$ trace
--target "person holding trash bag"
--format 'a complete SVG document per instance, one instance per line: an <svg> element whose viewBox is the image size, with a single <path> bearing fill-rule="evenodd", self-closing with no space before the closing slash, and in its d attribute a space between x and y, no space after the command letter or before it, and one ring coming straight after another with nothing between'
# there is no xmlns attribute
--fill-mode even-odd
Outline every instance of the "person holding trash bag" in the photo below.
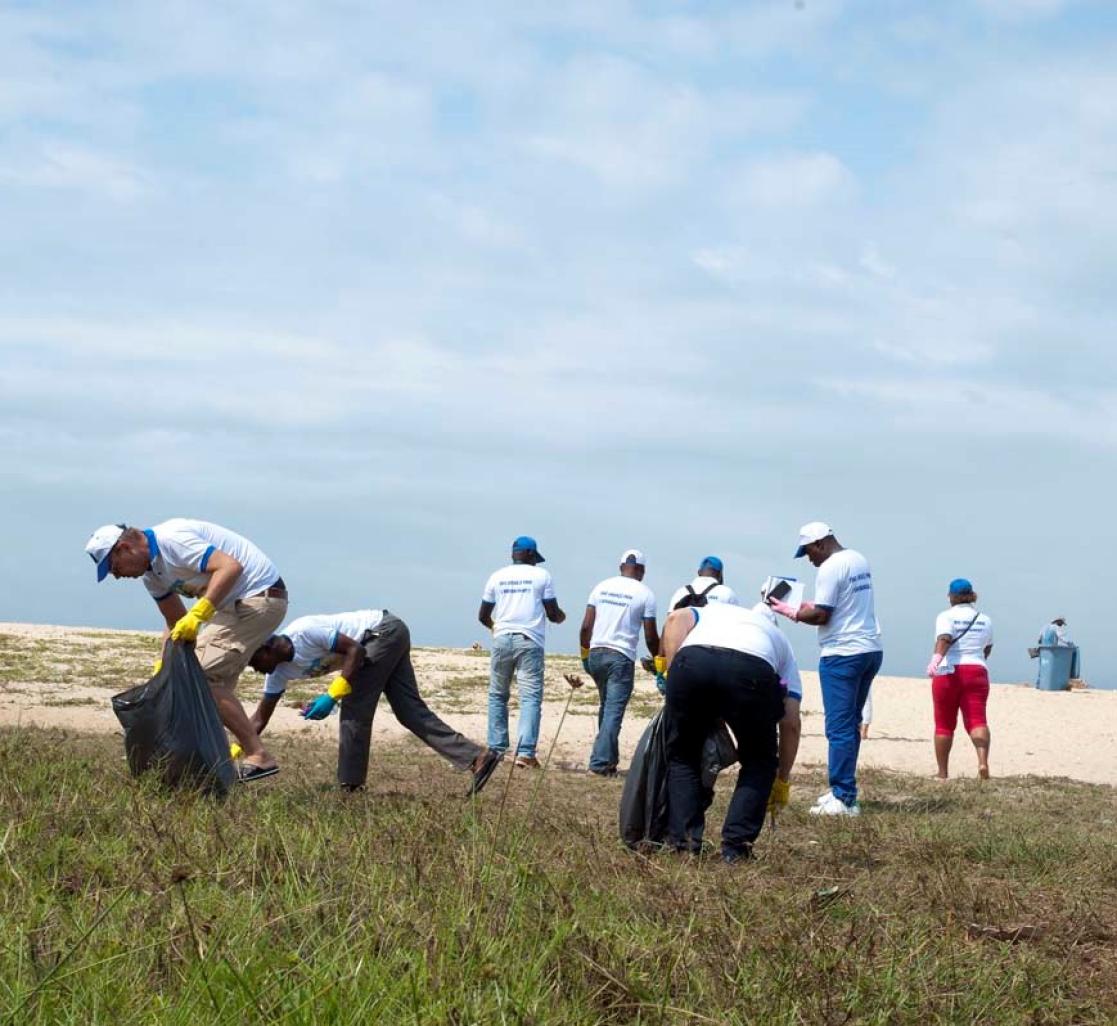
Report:
<svg viewBox="0 0 1117 1026"><path fill-rule="evenodd" d="M979 777L986 780L989 776L990 732L987 721L986 708L990 690L987 662L993 647L993 632L991 618L976 609L977 596L970 581L963 577L950 582L948 590L949 608L937 616L935 626L936 641L927 672L931 678L935 728L934 744L938 779L947 779L949 759L959 712L976 751Z"/></svg>
<svg viewBox="0 0 1117 1026"><path fill-rule="evenodd" d="M264 748L235 692L236 684L252 653L283 621L288 603L286 586L272 562L254 543L230 530L202 520L174 518L143 530L125 525L106 525L96 530L84 547L97 566L98 583L111 573L114 578L141 578L166 622L164 637L175 643L196 642L196 655L208 682L223 725L235 735L244 756L239 778L243 783L274 775L280 769L274 757ZM197 600L188 611L183 605L183 595Z"/></svg>
<svg viewBox="0 0 1117 1026"><path fill-rule="evenodd" d="M356 790L364 786L367 777L373 718L382 693L401 724L456 767L473 773L469 795L479 793L500 761L501 753L482 747L452 729L430 710L420 695L410 655L410 632L404 621L386 610L365 609L345 613L299 617L267 640L251 655L250 666L266 675L264 694L252 718L254 729L262 733L289 682L336 666L338 673L325 692L306 707L302 715L309 720L323 720L341 703L337 780L344 790Z"/></svg>
<svg viewBox="0 0 1117 1026"><path fill-rule="evenodd" d="M598 776L615 776L619 759L619 736L626 708L634 687L636 657L641 633L652 657L657 674L662 672L656 616L655 596L643 580L645 573L645 557L639 549L628 549L622 555L618 575L602 580L590 593L580 631L580 648L583 667L593 680L599 692L598 732L593 743L588 769Z"/></svg>
<svg viewBox="0 0 1117 1026"><path fill-rule="evenodd" d="M724 604L690 607L669 614L661 641L667 665L666 694L666 738L669 842L677 850L698 853L704 828L705 803L701 775L702 750L706 739L716 721L723 719L735 737L740 768L722 831L722 858L729 863L751 857L753 846L761 831L779 765L778 724L785 714L784 694L803 694L798 668L788 639L765 618L747 608Z"/></svg>

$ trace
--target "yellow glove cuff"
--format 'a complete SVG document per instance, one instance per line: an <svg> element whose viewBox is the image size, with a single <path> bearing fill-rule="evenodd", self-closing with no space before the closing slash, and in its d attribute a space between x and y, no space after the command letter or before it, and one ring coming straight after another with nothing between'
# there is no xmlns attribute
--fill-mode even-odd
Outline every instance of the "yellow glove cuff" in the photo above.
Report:
<svg viewBox="0 0 1117 1026"><path fill-rule="evenodd" d="M590 655L590 649L583 647L580 650L580 656L582 660L587 660Z"/></svg>
<svg viewBox="0 0 1117 1026"><path fill-rule="evenodd" d="M193 606L190 611L198 620L205 621L212 619L216 612L216 608L206 597L200 597Z"/></svg>
<svg viewBox="0 0 1117 1026"><path fill-rule="evenodd" d="M153 676L159 674L161 670L163 665L163 661L161 657L156 658L153 664L152 669Z"/></svg>
<svg viewBox="0 0 1117 1026"><path fill-rule="evenodd" d="M239 743L234 742L230 746L230 758L235 760L241 757L243 753L243 749Z"/></svg>
<svg viewBox="0 0 1117 1026"><path fill-rule="evenodd" d="M656 655L653 660L656 673L661 674L666 674L667 665L666 658L661 655Z"/></svg>
<svg viewBox="0 0 1117 1026"><path fill-rule="evenodd" d="M771 793L773 802L780 805L785 805L789 803L791 789L789 781L782 780L777 777L773 784Z"/></svg>
<svg viewBox="0 0 1117 1026"><path fill-rule="evenodd" d="M337 701L351 694L353 689L347 679L342 676L338 676L330 685L327 691L330 697Z"/></svg>

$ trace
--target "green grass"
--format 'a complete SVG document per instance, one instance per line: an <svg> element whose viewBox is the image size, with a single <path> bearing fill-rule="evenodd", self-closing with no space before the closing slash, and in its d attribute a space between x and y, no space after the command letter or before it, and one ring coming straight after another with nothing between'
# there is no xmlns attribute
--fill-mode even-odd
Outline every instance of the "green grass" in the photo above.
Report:
<svg viewBox="0 0 1117 1026"><path fill-rule="evenodd" d="M333 749L276 738L283 774L218 804L127 778L119 739L14 729L0 735L0 1024L378 1023L393 1024L808 1023L1111 1023L1117 1020L1117 804L1113 789L1033 778L939 786L899 775L867 773L865 815L858 821L818 823L803 811L822 785L816 773L797 777L793 808L763 839L756 862L744 866L628 853L616 841L617 782L564 773L497 775L479 803L462 801L465 779L415 743L374 751L368 793L345 797L332 790ZM729 781L723 780L709 833L715 838ZM1036 931L1014 943L995 934L1021 925Z"/></svg>

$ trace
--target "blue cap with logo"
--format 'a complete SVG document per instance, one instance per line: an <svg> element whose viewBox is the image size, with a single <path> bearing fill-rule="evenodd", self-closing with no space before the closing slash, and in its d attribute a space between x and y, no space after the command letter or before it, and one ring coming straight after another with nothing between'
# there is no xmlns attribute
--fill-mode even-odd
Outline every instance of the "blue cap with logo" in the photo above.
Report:
<svg viewBox="0 0 1117 1026"><path fill-rule="evenodd" d="M530 536L519 536L513 541L512 548L513 553L530 553L535 555L535 562L540 563L545 561L541 553L539 552L536 540Z"/></svg>
<svg viewBox="0 0 1117 1026"><path fill-rule="evenodd" d="M723 573L723 562L719 557L713 556L706 556L701 562L699 566L699 571L708 569L719 573Z"/></svg>
<svg viewBox="0 0 1117 1026"><path fill-rule="evenodd" d="M949 589L949 594L953 596L969 594L973 591L973 586L969 579L963 578L956 578L950 582Z"/></svg>

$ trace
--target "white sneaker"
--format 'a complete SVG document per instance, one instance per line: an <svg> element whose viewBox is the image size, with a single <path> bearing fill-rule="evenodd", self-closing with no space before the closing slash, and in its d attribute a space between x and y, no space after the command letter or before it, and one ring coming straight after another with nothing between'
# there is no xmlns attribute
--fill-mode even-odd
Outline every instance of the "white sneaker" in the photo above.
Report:
<svg viewBox="0 0 1117 1026"><path fill-rule="evenodd" d="M855 804L848 806L831 793L827 798L809 810L811 815L828 816L846 816L855 817L860 815L859 805Z"/></svg>
<svg viewBox="0 0 1117 1026"><path fill-rule="evenodd" d="M817 798L814 804L816 807L829 801L833 794L832 790L829 789Z"/></svg>

